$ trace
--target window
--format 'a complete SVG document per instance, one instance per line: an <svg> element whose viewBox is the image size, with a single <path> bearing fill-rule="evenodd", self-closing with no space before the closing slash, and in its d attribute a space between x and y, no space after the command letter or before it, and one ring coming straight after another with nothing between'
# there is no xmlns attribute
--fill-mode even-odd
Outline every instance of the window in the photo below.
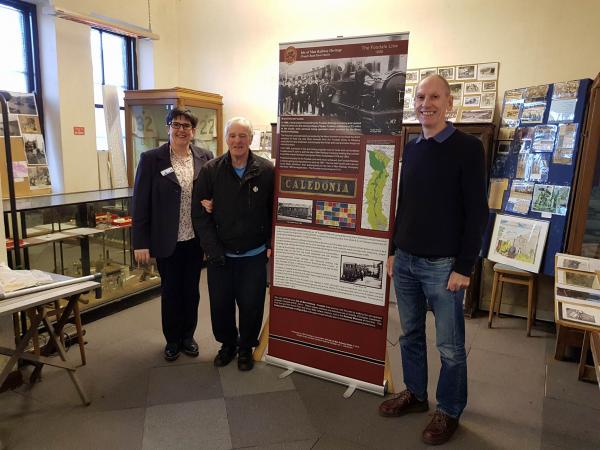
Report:
<svg viewBox="0 0 600 450"><path fill-rule="evenodd" d="M135 60L135 39L92 28L91 33L91 50L93 66L94 92L96 135L97 150L108 150L104 111L102 85L113 85L117 87L121 112L121 124L123 133L125 133L124 110L124 90L137 89L137 78Z"/></svg>
<svg viewBox="0 0 600 450"><path fill-rule="evenodd" d="M37 39L36 10L35 5L15 0L0 0L0 58L0 89L18 92L35 92L39 94L39 63L37 59Z"/></svg>

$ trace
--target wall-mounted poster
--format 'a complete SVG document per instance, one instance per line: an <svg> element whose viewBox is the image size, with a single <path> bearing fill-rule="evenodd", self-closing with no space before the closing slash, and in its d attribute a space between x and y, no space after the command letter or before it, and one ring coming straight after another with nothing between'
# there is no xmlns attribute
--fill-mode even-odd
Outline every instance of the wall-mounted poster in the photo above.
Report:
<svg viewBox="0 0 600 450"><path fill-rule="evenodd" d="M548 230L548 222L520 217L498 214L495 221L488 257L491 260L535 273L539 270Z"/></svg>
<svg viewBox="0 0 600 450"><path fill-rule="evenodd" d="M493 122L497 96L497 83L499 68L499 62L468 64L451 66L431 67L420 69L414 69L407 71L403 123L419 123L413 112L415 91L418 81L428 74L435 73L443 77L449 82L453 103L453 109L446 114L446 120L458 123L488 123Z"/></svg>

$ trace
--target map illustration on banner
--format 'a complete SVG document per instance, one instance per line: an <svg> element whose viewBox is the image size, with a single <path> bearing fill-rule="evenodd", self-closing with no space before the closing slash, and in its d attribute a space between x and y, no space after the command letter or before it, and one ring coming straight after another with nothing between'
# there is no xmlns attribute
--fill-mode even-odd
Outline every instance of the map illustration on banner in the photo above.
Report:
<svg viewBox="0 0 600 450"><path fill-rule="evenodd" d="M389 213L391 204L392 182L392 174L395 146L392 144L367 144L365 155L365 169L363 193L363 209L366 204L366 214L363 213L361 227L364 229L368 229L384 231L388 231L389 227Z"/></svg>
<svg viewBox="0 0 600 450"><path fill-rule="evenodd" d="M401 136L408 41L408 33L281 44L279 56L279 83L278 116L279 145L276 164L276 189L277 209L273 233L272 284L270 289L269 338L267 361L285 367L328 378L383 395L386 386L384 377L389 288L386 265L393 221L398 177L399 145Z"/></svg>

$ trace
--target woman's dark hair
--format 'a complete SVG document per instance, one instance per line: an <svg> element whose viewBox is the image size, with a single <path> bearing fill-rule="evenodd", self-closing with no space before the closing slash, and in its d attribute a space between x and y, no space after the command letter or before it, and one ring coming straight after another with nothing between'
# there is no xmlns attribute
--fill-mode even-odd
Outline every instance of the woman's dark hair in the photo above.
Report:
<svg viewBox="0 0 600 450"><path fill-rule="evenodd" d="M166 125L170 125L175 118L180 117L184 117L190 121L192 128L196 128L198 122L198 118L188 109L184 110L177 107L171 110L170 110L166 117Z"/></svg>

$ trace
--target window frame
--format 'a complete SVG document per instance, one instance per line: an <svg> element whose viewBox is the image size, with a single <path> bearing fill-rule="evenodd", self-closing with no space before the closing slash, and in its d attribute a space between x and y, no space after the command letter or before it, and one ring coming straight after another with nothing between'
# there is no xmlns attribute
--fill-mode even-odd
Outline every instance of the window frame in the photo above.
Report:
<svg viewBox="0 0 600 450"><path fill-rule="evenodd" d="M105 85L104 54L102 35L104 33L120 37L125 40L126 52L126 70L127 90L138 90L137 62L136 53L137 49L136 40L135 38L92 26L90 30L90 34L94 30L99 33L100 51L100 58L102 81L101 85ZM102 104L94 103L94 109L104 109L104 105ZM119 109L123 112L125 110L124 106L120 106ZM107 151L104 149L96 148L97 151Z"/></svg>
<svg viewBox="0 0 600 450"><path fill-rule="evenodd" d="M105 85L104 58L104 53L102 41L102 34L104 33L114 35L124 39L126 43L127 87L128 90L135 90L138 88L137 75L136 41L136 39L131 37L101 29L102 28L91 27L92 30L97 30L100 34L100 52L102 79L102 85ZM95 108L103 108L103 104L95 104ZM124 107L120 107L121 110L124 110Z"/></svg>
<svg viewBox="0 0 600 450"><path fill-rule="evenodd" d="M0 0L0 5L16 9L22 13L24 17L23 23L24 27L25 43L27 83L27 93L32 93L35 95L40 123L43 134L44 127L43 114L42 87L39 54L39 38L37 22L37 9L35 4L28 3L18 0Z"/></svg>

